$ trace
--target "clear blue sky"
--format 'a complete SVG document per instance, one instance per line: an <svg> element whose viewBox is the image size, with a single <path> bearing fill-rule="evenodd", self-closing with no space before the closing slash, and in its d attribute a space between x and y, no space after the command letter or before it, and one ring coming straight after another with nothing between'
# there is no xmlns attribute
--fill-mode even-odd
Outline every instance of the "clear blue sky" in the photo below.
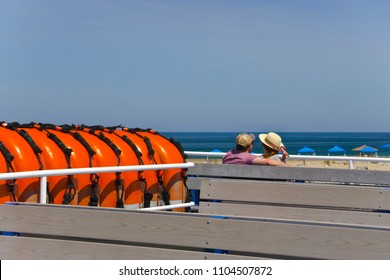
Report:
<svg viewBox="0 0 390 280"><path fill-rule="evenodd" d="M158 131L390 131L390 1L334 0L315 1L241 0L175 0L0 0L0 68L1 120L8 121L112 125L122 124L131 127L153 128Z"/></svg>

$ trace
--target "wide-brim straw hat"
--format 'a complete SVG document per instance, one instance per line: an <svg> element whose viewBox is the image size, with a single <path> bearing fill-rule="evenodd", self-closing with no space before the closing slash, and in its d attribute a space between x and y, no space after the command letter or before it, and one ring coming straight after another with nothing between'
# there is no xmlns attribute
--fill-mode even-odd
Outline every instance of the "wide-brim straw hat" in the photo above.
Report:
<svg viewBox="0 0 390 280"><path fill-rule="evenodd" d="M262 143L267 146L273 149L279 151L283 146L284 148L281 137L277 134L273 132L269 132L268 134L259 134L259 138Z"/></svg>

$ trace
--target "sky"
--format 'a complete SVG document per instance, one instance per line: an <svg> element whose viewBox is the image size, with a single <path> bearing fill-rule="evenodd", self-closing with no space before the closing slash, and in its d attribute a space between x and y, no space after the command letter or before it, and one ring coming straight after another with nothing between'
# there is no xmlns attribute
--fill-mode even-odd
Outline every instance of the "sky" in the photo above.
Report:
<svg viewBox="0 0 390 280"><path fill-rule="evenodd" d="M0 120L7 122L36 122L60 124L79 124L152 128L161 132L182 132L290 131L317 132L390 131L390 1L370 0L296 0L76 0L0 0L0 94L2 101Z"/></svg>

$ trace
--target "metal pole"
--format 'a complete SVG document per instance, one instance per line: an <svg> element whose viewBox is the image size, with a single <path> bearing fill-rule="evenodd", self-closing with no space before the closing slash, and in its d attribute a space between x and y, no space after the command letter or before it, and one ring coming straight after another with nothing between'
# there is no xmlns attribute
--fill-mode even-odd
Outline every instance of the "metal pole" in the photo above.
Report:
<svg viewBox="0 0 390 280"><path fill-rule="evenodd" d="M40 179L40 197L39 202L42 204L46 204L47 190L47 178L46 176L42 176Z"/></svg>
<svg viewBox="0 0 390 280"><path fill-rule="evenodd" d="M190 203L185 203L169 205L153 207L145 208L141 208L137 210L145 211L149 211L166 210L178 208L183 208L193 206L196 204L193 202L188 202Z"/></svg>
<svg viewBox="0 0 390 280"><path fill-rule="evenodd" d="M165 164L136 165L132 166L113 166L107 167L85 168L61 169L44 170L34 171L24 171L20 172L4 173L0 174L0 179L4 180L18 178L30 178L48 176L74 175L77 174L103 173L114 172L129 172L134 171L157 170L161 170L177 168L186 168L193 167L194 163L189 162L187 163Z"/></svg>

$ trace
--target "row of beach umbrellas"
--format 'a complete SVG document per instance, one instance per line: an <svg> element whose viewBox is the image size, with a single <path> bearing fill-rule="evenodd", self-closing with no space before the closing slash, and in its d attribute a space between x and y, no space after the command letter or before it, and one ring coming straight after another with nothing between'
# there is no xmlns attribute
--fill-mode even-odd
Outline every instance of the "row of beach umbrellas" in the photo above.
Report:
<svg viewBox="0 0 390 280"><path fill-rule="evenodd" d="M375 153L379 150L378 149L371 147L367 145L363 145L353 149L351 150L356 151L360 153ZM344 153L345 156L346 154L346 150L338 146L331 147L333 148L328 149L328 155L330 155L332 153ZM308 153L313 155L317 152L313 149L305 146L299 150L298 151L299 155L300 154ZM380 148L390 148L390 144L386 144L379 147ZM215 149L210 152L222 152L222 151L218 149Z"/></svg>
<svg viewBox="0 0 390 280"><path fill-rule="evenodd" d="M360 153L375 153L379 150L378 149L365 145L363 145L353 149L351 150L356 151ZM331 153L344 153L345 156L346 154L346 150L338 146L334 146L334 147L329 149L328 151L328 155ZM316 151L313 149L305 146L299 150L298 151L299 154L304 153L310 153L314 155ZM380 148L390 148L390 144L386 144L379 147Z"/></svg>

